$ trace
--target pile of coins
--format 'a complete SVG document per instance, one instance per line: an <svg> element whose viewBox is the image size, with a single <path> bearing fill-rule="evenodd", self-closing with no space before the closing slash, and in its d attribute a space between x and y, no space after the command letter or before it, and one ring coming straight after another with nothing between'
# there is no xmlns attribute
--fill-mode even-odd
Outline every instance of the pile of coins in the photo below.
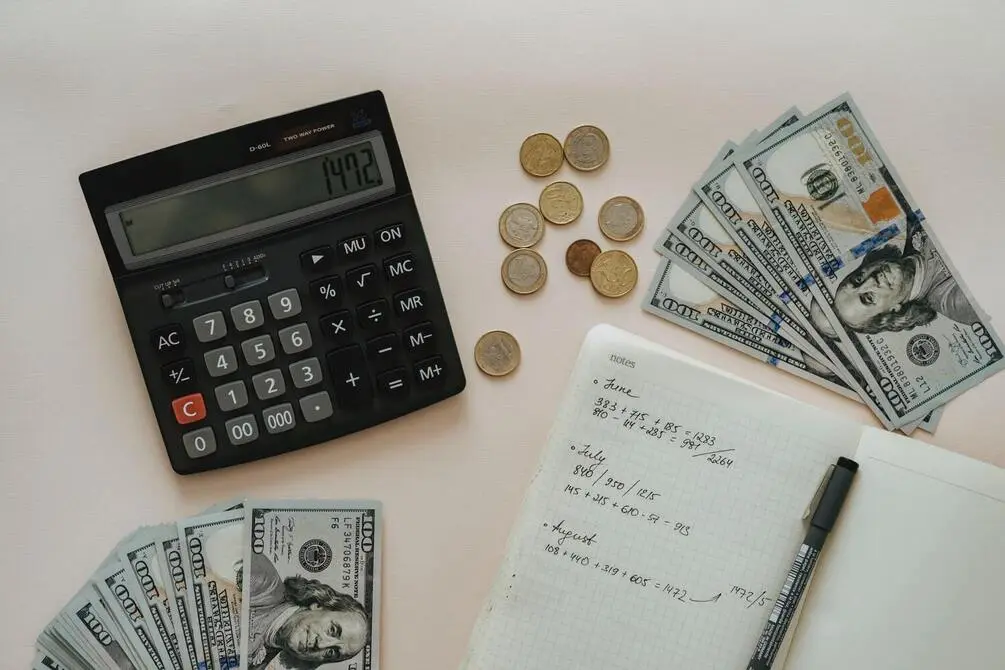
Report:
<svg viewBox="0 0 1005 670"><path fill-rule="evenodd" d="M511 205L502 212L498 223L500 238L513 249L503 260L501 271L502 282L513 294L524 295L535 293L546 284L549 269L543 257L533 249L543 239L547 223L564 226L575 223L583 215L584 203L580 190L569 181L556 181L545 186L539 197L537 206L524 202ZM584 125L571 130L563 144L549 133L538 133L526 138L519 149L520 164L527 174L541 178L553 176L566 161L577 171L588 172L601 168L610 158L610 141L601 129L591 125ZM620 298L630 293L638 282L638 270L632 256L620 250L602 251L600 245L589 239L579 239L570 244L565 253L566 268L574 275L589 278L592 286L600 294L609 298ZM614 242L627 242L637 237L643 230L645 221L643 209L636 200L626 196L615 196L603 203L598 215L598 225L603 236ZM481 338L475 348L475 360L481 371L493 376L501 376L516 370L520 357L519 345L513 336L503 331L492 331Z"/></svg>

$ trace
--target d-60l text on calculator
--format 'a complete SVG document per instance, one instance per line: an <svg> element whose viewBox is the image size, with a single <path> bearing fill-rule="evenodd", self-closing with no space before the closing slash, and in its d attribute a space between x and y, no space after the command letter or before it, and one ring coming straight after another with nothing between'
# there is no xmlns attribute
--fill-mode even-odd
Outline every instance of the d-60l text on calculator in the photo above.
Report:
<svg viewBox="0 0 1005 670"><path fill-rule="evenodd" d="M80 183L109 265L172 467L181 475L218 468L290 451L373 426L461 392L465 379L430 254L383 94L371 92L206 136L81 174Z"/></svg>

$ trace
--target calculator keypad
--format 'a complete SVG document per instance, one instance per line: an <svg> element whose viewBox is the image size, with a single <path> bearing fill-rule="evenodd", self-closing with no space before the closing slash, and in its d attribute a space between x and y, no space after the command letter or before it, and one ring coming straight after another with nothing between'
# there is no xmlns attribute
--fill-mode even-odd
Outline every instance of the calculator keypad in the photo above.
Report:
<svg viewBox="0 0 1005 670"><path fill-rule="evenodd" d="M405 224L392 224L369 234L340 236L330 244L297 249L293 255L294 275L286 268L276 283L268 270L235 270L226 274L233 280L224 287L234 293L230 302L210 302L149 333L154 353L159 356L160 382L170 392L172 421L178 428L178 449L196 471L222 458L232 462L252 459L259 450L264 454L287 449L287 443L298 444L302 432L321 442L342 424L364 427L369 414L394 412L397 407L423 406L438 393L448 374L463 375L453 352L448 323L443 319L438 294L427 293L428 257L408 250ZM244 291L249 277L263 288ZM442 339L437 327L444 322Z"/></svg>

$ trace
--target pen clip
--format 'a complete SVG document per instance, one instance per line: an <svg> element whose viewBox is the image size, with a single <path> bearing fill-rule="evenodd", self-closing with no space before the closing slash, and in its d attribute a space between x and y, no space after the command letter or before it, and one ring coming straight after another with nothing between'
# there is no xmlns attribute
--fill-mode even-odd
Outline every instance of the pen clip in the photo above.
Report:
<svg viewBox="0 0 1005 670"><path fill-rule="evenodd" d="M835 468L835 464L831 464L826 469L811 500L805 509L801 519L805 522L813 515L819 503L827 484L831 477Z"/></svg>

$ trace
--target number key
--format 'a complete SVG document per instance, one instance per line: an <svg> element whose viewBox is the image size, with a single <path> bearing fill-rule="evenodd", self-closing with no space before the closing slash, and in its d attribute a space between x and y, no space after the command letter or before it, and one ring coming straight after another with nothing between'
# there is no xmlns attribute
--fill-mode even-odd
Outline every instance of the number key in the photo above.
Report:
<svg viewBox="0 0 1005 670"><path fill-rule="evenodd" d="M216 387L214 391L220 411L228 412L248 405L248 396L247 389L243 381L238 380Z"/></svg>
<svg viewBox="0 0 1005 670"><path fill-rule="evenodd" d="M267 300L273 317L279 320L293 317L300 313L302 308L299 294L295 288L291 288L268 296Z"/></svg>
<svg viewBox="0 0 1005 670"><path fill-rule="evenodd" d="M206 352L204 356L205 363L211 377L219 377L236 372L238 365L235 350L231 345Z"/></svg>
<svg viewBox="0 0 1005 670"><path fill-rule="evenodd" d="M212 427L205 427L184 434L182 437L185 450L190 458L195 459L207 456L216 451L216 442L214 433Z"/></svg>
<svg viewBox="0 0 1005 670"><path fill-rule="evenodd" d="M281 395L286 392L285 383L280 369L274 369L256 375L252 377L252 382L256 395L259 399L264 400Z"/></svg>
<svg viewBox="0 0 1005 670"><path fill-rule="evenodd" d="M322 369L318 358L314 357L297 362L289 365L289 370L294 386L298 389L306 388L320 383L323 379Z"/></svg>
<svg viewBox="0 0 1005 670"><path fill-rule="evenodd" d="M311 348L312 344L312 340L309 328L306 323L302 323L280 330L278 333L282 349L287 354L293 354L301 352Z"/></svg>
<svg viewBox="0 0 1005 670"><path fill-rule="evenodd" d="M242 342L241 346L246 360L249 365L256 366L269 362L275 358L275 352L272 340L269 335L261 335Z"/></svg>
<svg viewBox="0 0 1005 670"><path fill-rule="evenodd" d="M246 331L251 330L260 326L264 323L264 313L261 303L257 300L253 300L236 305L230 309L232 319L238 331Z"/></svg>
<svg viewBox="0 0 1005 670"><path fill-rule="evenodd" d="M230 420L225 423L225 430L231 443L236 446L248 443L257 439L259 434L258 429L257 422L254 415L248 414Z"/></svg>
<svg viewBox="0 0 1005 670"><path fill-rule="evenodd" d="M277 434L291 430L295 427L296 423L295 417L291 403L286 403L263 409L262 415L268 434Z"/></svg>
<svg viewBox="0 0 1005 670"><path fill-rule="evenodd" d="M193 319L193 326L198 342L207 343L223 338L227 333L227 328L222 311L216 311L199 316Z"/></svg>

